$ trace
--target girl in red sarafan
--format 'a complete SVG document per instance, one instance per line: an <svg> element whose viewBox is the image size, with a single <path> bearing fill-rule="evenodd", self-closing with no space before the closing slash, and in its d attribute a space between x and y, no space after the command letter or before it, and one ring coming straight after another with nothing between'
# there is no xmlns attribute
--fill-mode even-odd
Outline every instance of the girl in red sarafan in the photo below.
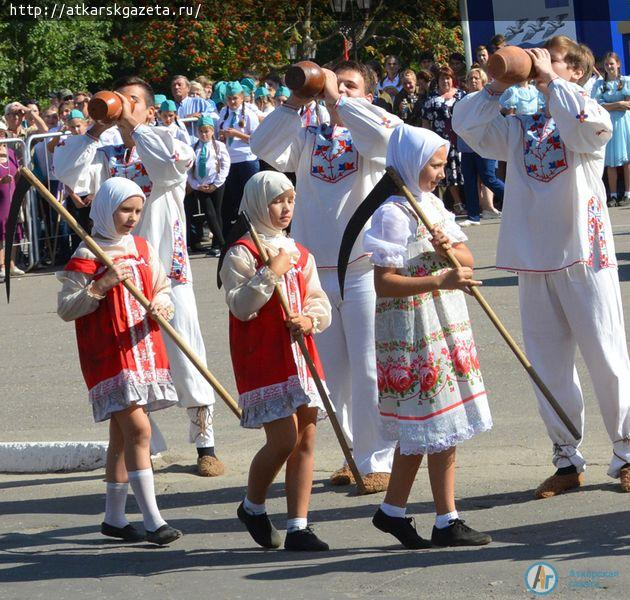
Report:
<svg viewBox="0 0 630 600"><path fill-rule="evenodd" d="M149 318L148 313L121 283L128 278L151 302L149 313L171 319L173 315L173 305L170 298L170 285L155 251L144 239L132 236L131 232L138 222L146 198L141 188L129 179L115 177L106 181L95 196L90 209L94 239L115 263L110 269L101 263L83 243L79 246L63 272L57 275L63 286L58 298L58 314L64 321L75 321L80 363L96 422L110 420L106 472L107 487L105 517L100 529L104 535L132 542L146 540L161 545L174 541L182 534L168 525L161 516L156 502L150 456L151 427L147 412L164 408L177 403L177 396L172 381L167 356L157 323ZM142 513L146 535L139 532L126 520L125 507L129 482Z"/></svg>
<svg viewBox="0 0 630 600"><path fill-rule="evenodd" d="M407 548L417 549L438 546L482 545L491 542L490 536L473 530L460 519L455 506L455 457L457 444L491 428L492 422L471 329L463 291L479 283L473 279L473 257L464 243L467 238L440 200L430 193L444 176L450 142L425 129L402 125L396 128L389 141L387 163L397 170L433 225L429 232L419 220L403 196L391 196L375 213L364 239L364 251L372 253L377 300L375 328L379 405L385 439L398 441L386 498L372 520L377 528L393 535ZM405 517L408 498L422 458L427 454L429 475L436 511L436 518L430 543L418 535L410 519ZM445 254L450 247L464 267L451 269Z"/></svg>
<svg viewBox="0 0 630 600"><path fill-rule="evenodd" d="M316 424L318 417L324 414L323 404L297 344L291 337L302 334L322 380L323 376L312 334L320 332L330 325L331 306L320 284L314 259L307 249L295 242L283 232L290 225L293 214L295 192L292 184L284 174L273 171L265 171L254 175L246 184L240 208L246 211L271 257L268 266L264 265L249 234L241 238L228 250L220 273L230 311L230 349L242 413L241 425L246 428L265 428L266 442L251 462L246 497L237 510L238 518L244 523L253 539L262 547L275 548L281 544L279 534L267 516L265 502L269 487L286 462L287 534L284 546L287 550L320 551L329 549L328 545L317 537L307 522L312 483ZM275 283L280 283L293 313L285 315L274 291Z"/></svg>

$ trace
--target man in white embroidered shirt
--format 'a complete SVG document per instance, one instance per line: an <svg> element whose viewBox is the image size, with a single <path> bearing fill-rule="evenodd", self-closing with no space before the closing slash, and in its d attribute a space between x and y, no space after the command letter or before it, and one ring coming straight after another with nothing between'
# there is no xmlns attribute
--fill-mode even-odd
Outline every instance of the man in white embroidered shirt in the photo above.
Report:
<svg viewBox="0 0 630 600"><path fill-rule="evenodd" d="M612 229L606 205L606 194L602 180L605 146L613 133L609 114L578 85L589 78L594 60L589 49L564 36L557 36L547 41L544 48L528 50L536 72L536 87L545 94L548 112L504 118L500 114L499 95L507 86L496 81L456 104L453 116L453 129L477 152L487 158L507 160L505 200L497 253L497 267L518 272L521 318L526 351L531 362L578 430L583 431L584 403L575 365L575 352L578 346L586 362L613 450L607 474L620 479L623 492L630 492L630 373ZM582 485L585 461L576 442L536 388L540 412L553 445L553 462L557 471L536 489L536 498L548 498Z"/></svg>

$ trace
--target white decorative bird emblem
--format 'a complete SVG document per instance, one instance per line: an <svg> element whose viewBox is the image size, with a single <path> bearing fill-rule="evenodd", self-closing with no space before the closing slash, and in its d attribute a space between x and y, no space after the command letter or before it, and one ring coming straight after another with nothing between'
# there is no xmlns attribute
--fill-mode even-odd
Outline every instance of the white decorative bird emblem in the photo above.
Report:
<svg viewBox="0 0 630 600"><path fill-rule="evenodd" d="M524 31L524 27L525 23L529 20L526 18L524 19L519 19L513 24L506 28L504 36L507 41L511 40Z"/></svg>
<svg viewBox="0 0 630 600"><path fill-rule="evenodd" d="M547 38L555 34L556 31L567 24L563 21L567 18L568 14L562 14L547 21L547 28L544 33L544 38Z"/></svg>
<svg viewBox="0 0 630 600"><path fill-rule="evenodd" d="M527 27L528 30L523 37L522 42L528 41L533 38L545 28L545 22L549 19L545 16L537 19L534 23L530 23Z"/></svg>

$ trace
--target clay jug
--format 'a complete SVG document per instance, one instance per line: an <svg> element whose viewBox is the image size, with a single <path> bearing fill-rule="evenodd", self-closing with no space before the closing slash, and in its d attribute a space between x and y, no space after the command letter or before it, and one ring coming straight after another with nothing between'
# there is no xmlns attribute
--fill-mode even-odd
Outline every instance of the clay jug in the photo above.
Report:
<svg viewBox="0 0 630 600"><path fill-rule="evenodd" d="M325 75L320 66L313 62L309 61L302 61L290 66L285 75L285 81L288 88L297 96L304 98L309 98L317 96L323 92L325 81Z"/></svg>
<svg viewBox="0 0 630 600"><path fill-rule="evenodd" d="M528 80L535 77L535 72L531 58L523 49L517 46L506 46L501 48L491 55L487 64L487 70L490 76L501 83L513 84Z"/></svg>
<svg viewBox="0 0 630 600"><path fill-rule="evenodd" d="M105 122L105 123L117 121L120 117L122 113L122 103L119 97L113 91L100 91L93 96L88 104L88 111L90 116L94 121ZM129 99L132 106L132 111L135 106L135 102L131 99Z"/></svg>

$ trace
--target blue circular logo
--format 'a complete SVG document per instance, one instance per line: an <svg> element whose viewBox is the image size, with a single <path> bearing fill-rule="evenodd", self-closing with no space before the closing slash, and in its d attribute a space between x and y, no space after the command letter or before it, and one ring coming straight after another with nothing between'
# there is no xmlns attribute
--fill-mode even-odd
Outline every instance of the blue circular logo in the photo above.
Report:
<svg viewBox="0 0 630 600"><path fill-rule="evenodd" d="M544 562L536 562L529 566L525 572L525 584L528 591L540 595L546 595L550 593L557 587L558 581L558 574L556 569L551 564Z"/></svg>

